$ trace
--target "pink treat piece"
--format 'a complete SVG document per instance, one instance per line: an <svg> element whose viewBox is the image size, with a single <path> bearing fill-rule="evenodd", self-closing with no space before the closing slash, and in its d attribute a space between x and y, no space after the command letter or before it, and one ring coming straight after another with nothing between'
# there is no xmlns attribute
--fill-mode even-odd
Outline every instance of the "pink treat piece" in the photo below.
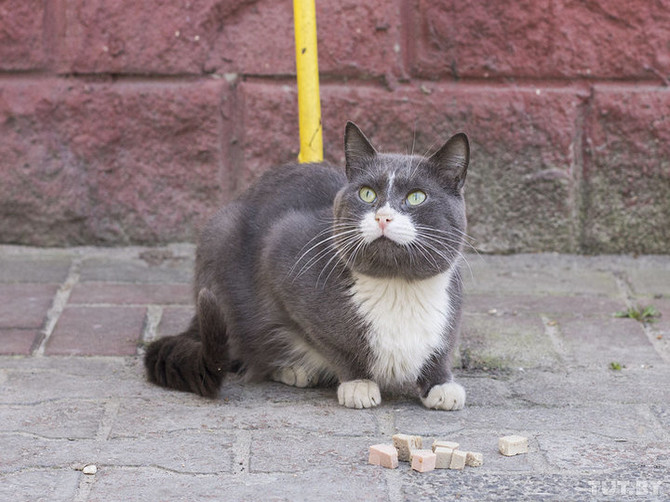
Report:
<svg viewBox="0 0 670 502"><path fill-rule="evenodd" d="M376 465L380 465L384 467L393 469L398 467L398 454L396 449L393 445L381 444L375 445L369 447L369 464Z"/></svg>
<svg viewBox="0 0 670 502"><path fill-rule="evenodd" d="M426 472L434 470L436 466L437 455L430 450L416 450L412 452L411 468L419 472Z"/></svg>

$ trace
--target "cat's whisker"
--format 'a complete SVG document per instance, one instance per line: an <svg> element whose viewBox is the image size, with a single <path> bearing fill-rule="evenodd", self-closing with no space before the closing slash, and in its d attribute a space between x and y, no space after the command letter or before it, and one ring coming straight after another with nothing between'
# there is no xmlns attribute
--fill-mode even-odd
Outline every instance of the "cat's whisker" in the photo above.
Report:
<svg viewBox="0 0 670 502"><path fill-rule="evenodd" d="M318 252L308 260L294 277L294 281L315 264L317 263L331 252L337 248L332 241L345 235L353 234L359 231L356 229L349 229L351 230L342 231L322 239L318 242L310 247L307 251L303 252L295 262L288 275L291 276L300 262L313 250L324 245L327 247Z"/></svg>
<svg viewBox="0 0 670 502"><path fill-rule="evenodd" d="M302 254L295 262L287 274L289 277L293 276L294 280L301 276L303 273L316 263L331 250L331 243L320 242ZM297 273L294 273L296 269L312 250L321 246L325 246L325 248L318 251L305 262Z"/></svg>
<svg viewBox="0 0 670 502"><path fill-rule="evenodd" d="M420 233L422 238L435 243L442 245L452 252L456 254L458 258L464 262L468 269L471 277L474 281L474 274L471 267L466 255L463 251L451 245L444 239L440 239L434 236L424 233Z"/></svg>
<svg viewBox="0 0 670 502"><path fill-rule="evenodd" d="M467 240L470 239L475 240L465 232L457 228L453 228L449 231L442 230L424 226L418 225L417 230L425 231L437 234L443 234L445 238L449 238L448 242L455 244L461 244L468 247L478 255L480 254L476 247ZM452 235L454 232L463 236L463 239L458 239Z"/></svg>
<svg viewBox="0 0 670 502"><path fill-rule="evenodd" d="M342 255L348 253L351 249L354 256L361 243L365 243L360 235L351 237L351 236L338 246L333 257L325 264L317 278L317 287L323 273L327 270L330 264L333 263L331 268L324 281L324 287L330 277L337 266L337 265L342 259ZM345 267L347 267L348 259L345 263Z"/></svg>
<svg viewBox="0 0 670 502"><path fill-rule="evenodd" d="M410 242L410 246L418 251L426 261L431 261L436 270L439 271L439 265L433 256L428 252L425 249L419 242Z"/></svg>

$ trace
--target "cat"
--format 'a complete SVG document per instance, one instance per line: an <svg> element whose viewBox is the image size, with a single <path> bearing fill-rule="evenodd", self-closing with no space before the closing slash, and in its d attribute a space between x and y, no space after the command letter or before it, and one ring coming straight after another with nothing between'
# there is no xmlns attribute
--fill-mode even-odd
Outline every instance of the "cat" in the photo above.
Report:
<svg viewBox="0 0 670 502"><path fill-rule="evenodd" d="M469 162L469 141L464 133L455 134L431 156L379 153L354 122L345 126L345 170L325 163L287 165L267 172L241 196L215 214L203 230L196 251L195 283L196 313L188 329L180 335L157 339L148 346L144 359L148 377L154 384L215 398L227 371L237 371L250 380L270 379L297 387L337 384L338 403L351 408L369 408L381 404L381 390L413 386L426 408L453 410L464 408L465 389L453 381L450 358L456 345L461 316L462 287L459 269L465 237L466 221L463 188Z"/></svg>

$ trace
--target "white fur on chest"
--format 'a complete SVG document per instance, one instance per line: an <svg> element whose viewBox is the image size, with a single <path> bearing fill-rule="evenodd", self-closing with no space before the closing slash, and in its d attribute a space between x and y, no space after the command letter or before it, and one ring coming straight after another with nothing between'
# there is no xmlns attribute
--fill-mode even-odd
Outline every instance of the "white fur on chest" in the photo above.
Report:
<svg viewBox="0 0 670 502"><path fill-rule="evenodd" d="M452 315L452 303L448 293L448 287L455 269L454 265L449 271L428 279L419 281L408 281L400 279L379 279L356 273L353 289L353 299L361 314L370 326L367 336L372 355L371 370L373 379L383 386L412 382L417 379L424 364L433 353L440 350L445 341L444 334Z"/></svg>

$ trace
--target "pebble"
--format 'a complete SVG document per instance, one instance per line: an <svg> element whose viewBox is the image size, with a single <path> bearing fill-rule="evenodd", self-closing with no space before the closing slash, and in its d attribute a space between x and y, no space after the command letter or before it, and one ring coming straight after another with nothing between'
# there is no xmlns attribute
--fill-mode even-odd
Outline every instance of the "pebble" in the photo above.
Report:
<svg viewBox="0 0 670 502"><path fill-rule="evenodd" d="M89 475L95 475L97 472L97 466L93 464L89 464L85 466L84 466L82 470L83 473Z"/></svg>

